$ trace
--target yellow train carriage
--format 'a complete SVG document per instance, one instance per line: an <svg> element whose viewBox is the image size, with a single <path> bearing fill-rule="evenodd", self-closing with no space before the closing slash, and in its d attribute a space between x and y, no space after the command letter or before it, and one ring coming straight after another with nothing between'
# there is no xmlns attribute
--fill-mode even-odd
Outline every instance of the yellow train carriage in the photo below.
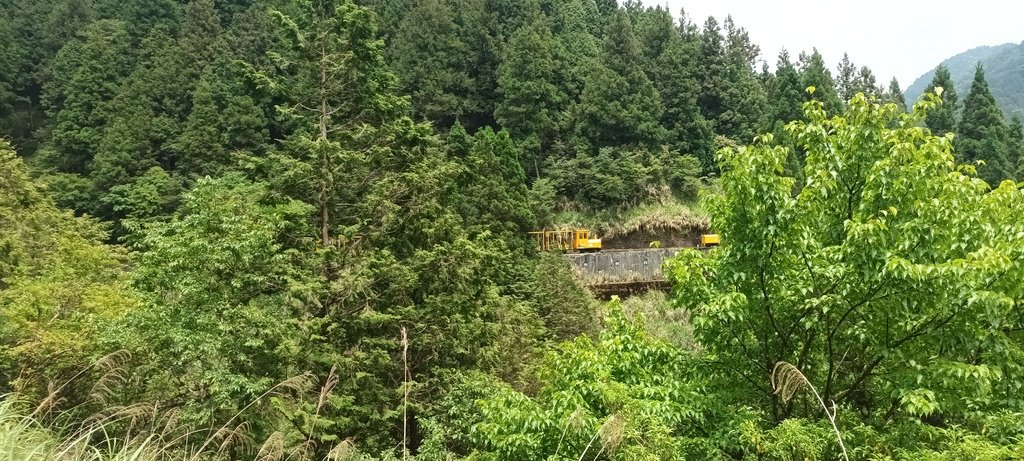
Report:
<svg viewBox="0 0 1024 461"><path fill-rule="evenodd" d="M601 250L603 241L599 238L591 238L590 230L582 229L575 230L563 230L530 232L530 235L537 241L538 245L542 250L547 251L580 252L596 252Z"/></svg>

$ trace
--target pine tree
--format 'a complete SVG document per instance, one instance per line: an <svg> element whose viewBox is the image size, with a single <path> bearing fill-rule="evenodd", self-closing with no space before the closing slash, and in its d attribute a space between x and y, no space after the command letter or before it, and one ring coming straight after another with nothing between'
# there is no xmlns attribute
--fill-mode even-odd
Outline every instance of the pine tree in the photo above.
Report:
<svg viewBox="0 0 1024 461"><path fill-rule="evenodd" d="M858 71L852 85L853 94L862 93L869 98L880 98L883 92L879 86L878 86L876 78L871 69L866 66L862 66Z"/></svg>
<svg viewBox="0 0 1024 461"><path fill-rule="evenodd" d="M641 67L642 51L633 31L629 18L624 11L617 11L609 20L599 64L587 80L578 108L577 133L593 147L633 145L652 146L659 144L664 138L665 133L659 122L663 110L659 95Z"/></svg>
<svg viewBox="0 0 1024 461"><path fill-rule="evenodd" d="M984 162L977 167L978 175L994 187L1002 180L1012 177L1008 142L1009 134L1002 111L992 95L985 77L983 68L979 62L970 91L964 101L963 115L957 128L956 146L960 161L967 163Z"/></svg>
<svg viewBox="0 0 1024 461"><path fill-rule="evenodd" d="M856 93L857 89L856 83L857 75L857 68L850 60L848 54L844 53L843 58L839 65L837 70L836 85L838 94L844 104L848 103Z"/></svg>
<svg viewBox="0 0 1024 461"><path fill-rule="evenodd" d="M726 79L727 75L724 39L717 21L714 17L708 17L703 27L700 42L700 51L697 69L697 79L701 86L698 95L698 103L702 114L706 119L714 124L716 132L718 131L718 121L725 109L724 90L728 83Z"/></svg>
<svg viewBox="0 0 1024 461"><path fill-rule="evenodd" d="M194 92L192 98L192 108L182 133L174 142L173 148L177 153L177 172L186 177L219 176L230 170L237 161L239 155L252 155L264 151L269 140L268 123L266 117L250 95L233 87L240 86L226 70L228 65L210 68Z"/></svg>
<svg viewBox="0 0 1024 461"><path fill-rule="evenodd" d="M459 28L455 21L456 14L445 0L424 0L406 15L392 43L391 58L395 72L400 77L400 91L411 96L415 115L435 123L438 128L447 129L465 112L466 98L473 84L464 60L469 54L469 47L461 38Z"/></svg>
<svg viewBox="0 0 1024 461"><path fill-rule="evenodd" d="M6 132L4 120L10 113L15 99L14 87L17 77L15 73L18 62L17 50L15 49L16 43L11 29L9 24L9 20L5 15L0 17L0 133Z"/></svg>
<svg viewBox="0 0 1024 461"><path fill-rule="evenodd" d="M558 3L557 14L553 17L555 40L554 54L557 67L557 78L559 89L572 100L578 100L583 90L584 83L595 63L600 52L600 43L596 37L600 32L600 18L593 0L567 0Z"/></svg>
<svg viewBox="0 0 1024 461"><path fill-rule="evenodd" d="M842 103L837 90L836 83L826 65L822 56L815 48L811 54L801 53L799 61L802 86L804 90L812 86L816 90L812 93L803 92L807 99L814 99L822 102L826 111L831 114L838 114L842 108Z"/></svg>
<svg viewBox="0 0 1024 461"><path fill-rule="evenodd" d="M1019 116L1015 115L1011 118L1008 131L1009 135L1009 143L1010 163L1015 180L1021 180L1024 176L1024 125Z"/></svg>
<svg viewBox="0 0 1024 461"><path fill-rule="evenodd" d="M941 136L954 131L957 123L957 115L959 100L948 68L941 63L936 69L934 77L924 93L936 93L936 88L942 88L942 105L927 113L925 120L926 124L933 134Z"/></svg>
<svg viewBox="0 0 1024 461"><path fill-rule="evenodd" d="M539 165L543 163L543 154L548 151L555 139L562 123L561 119L568 101L557 85L557 65L554 58L554 38L547 24L547 19L538 10L528 25L515 32L505 50L505 57L499 68L499 91L502 97L495 110L495 119L519 141L525 141L524 147L530 156L529 162L536 177L540 176Z"/></svg>
<svg viewBox="0 0 1024 461"><path fill-rule="evenodd" d="M757 133L767 104L765 93L754 70L754 64L760 52L758 47L752 43L746 30L735 25L731 17L727 17L725 22L726 36L726 68L727 83L723 90L723 109L717 120L716 129L718 133L734 140L750 142Z"/></svg>
<svg viewBox="0 0 1024 461"><path fill-rule="evenodd" d="M896 78L894 77L889 84L888 90L883 99L888 103L895 103L902 111L906 112L908 108L904 95Z"/></svg>
<svg viewBox="0 0 1024 461"><path fill-rule="evenodd" d="M779 55L775 74L768 89L769 110L767 114L769 118L768 129L770 130L780 123L784 124L803 117L803 104L806 94L798 72L791 60L787 51L783 50Z"/></svg>
<svg viewBox="0 0 1024 461"><path fill-rule="evenodd" d="M60 171L74 173L84 173L99 148L106 125L114 115L110 110L109 106L130 66L128 62L130 57L128 33L124 24L117 21L103 20L94 23L87 27L80 39L67 44L57 56L54 68L64 72L63 79L51 81L45 89L45 104L53 118L53 130L51 136L53 153L47 155L46 162Z"/></svg>
<svg viewBox="0 0 1024 461"><path fill-rule="evenodd" d="M698 97L700 85L697 79L697 60L699 56L699 36L684 17L669 37L661 54L657 58L651 72L652 81L660 96L664 109L661 123L668 131L667 142L671 152L697 157L706 171L711 171L714 167L713 150L713 133L711 125L703 116L698 105Z"/></svg>

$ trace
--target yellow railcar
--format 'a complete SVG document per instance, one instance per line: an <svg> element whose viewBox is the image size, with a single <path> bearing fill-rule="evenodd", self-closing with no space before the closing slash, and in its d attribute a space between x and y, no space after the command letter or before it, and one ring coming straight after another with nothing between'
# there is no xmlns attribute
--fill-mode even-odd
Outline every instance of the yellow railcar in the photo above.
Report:
<svg viewBox="0 0 1024 461"><path fill-rule="evenodd" d="M721 242L720 236L717 234L702 234L700 241L700 248L709 248L719 246Z"/></svg>
<svg viewBox="0 0 1024 461"><path fill-rule="evenodd" d="M603 241L599 238L591 238L590 231L585 229L577 229L575 230L563 230L530 232L530 234L537 242L540 248L545 251L584 252L597 252L601 250Z"/></svg>

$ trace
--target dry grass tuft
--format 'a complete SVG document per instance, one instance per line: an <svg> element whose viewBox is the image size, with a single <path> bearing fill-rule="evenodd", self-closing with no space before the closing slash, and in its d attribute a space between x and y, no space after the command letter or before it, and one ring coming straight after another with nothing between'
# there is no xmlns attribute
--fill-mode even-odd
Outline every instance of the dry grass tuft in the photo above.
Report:
<svg viewBox="0 0 1024 461"><path fill-rule="evenodd" d="M831 402L831 409L826 404L811 382L796 366L786 362L777 362L773 368L770 379L774 393L780 396L785 403L791 401L798 391L806 387L811 390L815 398L820 404L831 423L844 457L848 461L850 461L836 421L837 409L835 402Z"/></svg>

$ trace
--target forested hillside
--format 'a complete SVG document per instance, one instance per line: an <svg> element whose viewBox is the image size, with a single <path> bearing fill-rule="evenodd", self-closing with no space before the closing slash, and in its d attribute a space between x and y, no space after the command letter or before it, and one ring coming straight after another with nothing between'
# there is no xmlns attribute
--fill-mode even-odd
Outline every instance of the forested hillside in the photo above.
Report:
<svg viewBox="0 0 1024 461"><path fill-rule="evenodd" d="M817 51L781 53L773 70L754 67L761 52L745 30L728 18L700 20L631 1L595 0L0 0L0 458L42 460L266 460L1007 459L1024 456L1024 222L1020 178L1024 128L998 111L981 68L962 102L940 73L925 99L909 109L895 80L885 87L846 56L833 73ZM541 252L526 233L578 219L685 210L690 205L706 210L724 245L711 251L683 250L665 268L673 291L608 302L595 300L562 256Z"/></svg>
<svg viewBox="0 0 1024 461"><path fill-rule="evenodd" d="M941 64L948 69L958 92L965 94L969 90L976 65L980 62L984 67L993 95L1008 116L1024 116L1024 43L1018 44L1009 43L997 46L985 46L972 49L945 60ZM928 84L935 76L934 68L920 77L908 87L905 94L908 101L917 101L926 90Z"/></svg>

